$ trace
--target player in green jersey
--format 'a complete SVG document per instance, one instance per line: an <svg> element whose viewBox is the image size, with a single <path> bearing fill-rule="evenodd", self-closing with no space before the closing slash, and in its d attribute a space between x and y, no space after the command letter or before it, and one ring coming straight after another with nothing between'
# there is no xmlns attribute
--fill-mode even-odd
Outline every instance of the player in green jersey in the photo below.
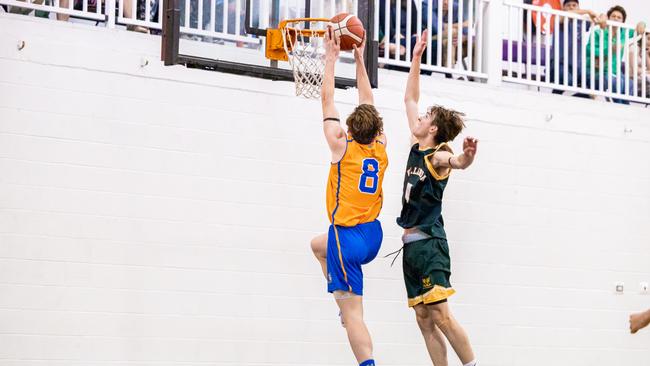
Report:
<svg viewBox="0 0 650 366"><path fill-rule="evenodd" d="M397 221L404 230L403 240L404 244L403 269L408 298L408 305L415 310L418 325L424 337L427 349L435 366L447 366L445 338L449 341L464 366L476 366L476 360L466 332L451 314L447 298L455 292L449 281L451 270L449 252L442 214L442 197L452 169L464 169L472 165L477 149L478 140L468 136L463 143L463 152L455 156L447 143L458 135L464 127L463 114L440 106L429 107L425 115L418 115L420 61L427 42L425 31L413 49L413 59L407 83L404 101L408 120L414 143L409 154L404 182L401 214Z"/></svg>

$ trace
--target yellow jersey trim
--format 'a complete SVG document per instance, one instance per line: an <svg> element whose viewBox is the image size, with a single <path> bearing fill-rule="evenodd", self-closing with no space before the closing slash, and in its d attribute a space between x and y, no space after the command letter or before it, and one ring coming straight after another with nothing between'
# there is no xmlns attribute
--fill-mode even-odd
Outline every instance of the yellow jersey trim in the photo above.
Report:
<svg viewBox="0 0 650 366"><path fill-rule="evenodd" d="M413 307L421 303L428 304L437 302L448 298L457 292L452 288L446 288L442 286L435 285L432 289L425 293L416 297L408 299L408 306Z"/></svg>
<svg viewBox="0 0 650 366"><path fill-rule="evenodd" d="M436 171L431 162L431 157L443 147L445 146L449 148L449 152L451 152L451 150L446 142L442 143L435 147L435 149L433 153L427 155L424 157L427 168L433 177L437 180L443 180L449 177L450 173L451 173L452 169L453 168L449 167L447 174L441 175Z"/></svg>

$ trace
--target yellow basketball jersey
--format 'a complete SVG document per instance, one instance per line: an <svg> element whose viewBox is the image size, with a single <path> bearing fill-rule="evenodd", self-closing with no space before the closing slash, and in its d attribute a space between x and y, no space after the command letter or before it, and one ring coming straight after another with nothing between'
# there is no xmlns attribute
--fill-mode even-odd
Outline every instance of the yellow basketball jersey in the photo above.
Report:
<svg viewBox="0 0 650 366"><path fill-rule="evenodd" d="M381 210L383 199L382 184L384 175L388 162L384 144L377 140L369 145L362 145L348 138L346 151L340 162L331 165L328 182L327 193L327 206L330 223L341 226L352 226L373 221L377 218Z"/></svg>

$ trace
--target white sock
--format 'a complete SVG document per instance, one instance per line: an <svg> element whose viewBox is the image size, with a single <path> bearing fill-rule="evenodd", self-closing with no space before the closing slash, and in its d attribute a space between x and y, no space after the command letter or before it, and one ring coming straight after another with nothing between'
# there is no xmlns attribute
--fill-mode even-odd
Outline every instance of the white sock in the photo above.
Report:
<svg viewBox="0 0 650 366"><path fill-rule="evenodd" d="M477 364L477 360L475 359L473 360L468 363L462 366L476 366Z"/></svg>

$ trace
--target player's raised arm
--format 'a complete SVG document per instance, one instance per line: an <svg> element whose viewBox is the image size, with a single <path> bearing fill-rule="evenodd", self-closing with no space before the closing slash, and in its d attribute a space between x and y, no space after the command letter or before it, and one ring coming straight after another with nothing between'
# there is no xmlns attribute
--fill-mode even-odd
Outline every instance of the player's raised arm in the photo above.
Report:
<svg viewBox="0 0 650 366"><path fill-rule="evenodd" d="M321 95L323 118L323 131L333 156L340 155L341 151L345 149L345 133L340 124L340 120L339 113L334 102L335 76L335 64L339 55L340 47L333 34L331 27L328 26L324 41L325 49L325 67Z"/></svg>
<svg viewBox="0 0 650 366"><path fill-rule="evenodd" d="M473 162L477 151L478 139L471 137L466 137L463 143L463 153L454 156L451 152L445 151L437 151L432 158L432 162L434 167L458 169L465 169L470 166Z"/></svg>
<svg viewBox="0 0 650 366"><path fill-rule="evenodd" d="M356 74L357 86L359 97L359 105L365 104L374 106L374 98L370 82L364 62L364 51L366 43L365 36L364 39L359 46L353 44L353 49L356 66ZM376 138L382 143L386 144L387 140L385 135L382 131Z"/></svg>
<svg viewBox="0 0 650 366"><path fill-rule="evenodd" d="M365 37L360 46L353 45L354 51L354 55L356 66L356 73L357 87L359 95L359 105L364 104L369 104L374 105L374 99L371 86L367 72L364 62L364 51L366 42Z"/></svg>
<svg viewBox="0 0 650 366"><path fill-rule="evenodd" d="M407 81L404 101L410 129L412 133L418 118L418 103L420 95L420 67L422 55L427 46L427 31L425 30L419 38L413 50L411 66Z"/></svg>

